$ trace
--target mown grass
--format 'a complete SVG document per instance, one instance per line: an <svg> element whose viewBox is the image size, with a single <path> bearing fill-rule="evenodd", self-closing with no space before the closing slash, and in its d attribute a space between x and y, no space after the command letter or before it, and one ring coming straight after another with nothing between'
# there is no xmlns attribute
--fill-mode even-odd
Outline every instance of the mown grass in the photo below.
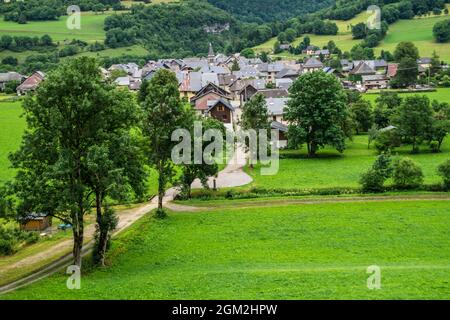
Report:
<svg viewBox="0 0 450 320"><path fill-rule="evenodd" d="M21 141L21 138L25 129L25 118L20 117L22 113L21 102L7 102L0 100L0 185L13 177L14 171L10 167L10 162L8 158L8 154L18 149Z"/></svg>
<svg viewBox="0 0 450 320"><path fill-rule="evenodd" d="M146 217L117 239L109 256L110 266L82 275L81 290L67 290L66 285L67 276L61 273L0 298L5 299L446 299L450 298L450 285L448 274L450 267L450 250L448 201L400 202L388 202L297 205L250 208L218 208L210 212L172 213L166 220L157 220ZM381 266L381 290L367 290L367 270L370 265Z"/></svg>
<svg viewBox="0 0 450 320"><path fill-rule="evenodd" d="M398 94L403 98L414 95L418 94L419 95L424 95L426 96L431 100L429 101L436 100L442 103L445 102L450 103L450 88L438 88L434 91L430 92L402 92ZM363 94L363 98L370 101L375 107L375 102L376 98L380 95L377 93L369 93L367 94Z"/></svg>
<svg viewBox="0 0 450 320"><path fill-rule="evenodd" d="M25 24L19 24L14 22L4 21L1 17L0 22L0 35L23 36L37 36L39 37L45 34L50 35L54 41L60 41L76 39L91 42L98 41L102 42L105 38L104 21L107 16L114 13L110 12L106 12L102 14L96 14L89 12L81 13L81 29L70 30L67 26L67 16L62 16L56 21L32 21Z"/></svg>
<svg viewBox="0 0 450 320"><path fill-rule="evenodd" d="M274 175L261 175L260 165L255 166L254 169L247 168L246 171L251 175L254 180L251 186L255 187L289 189L292 188L307 189L312 188L330 188L334 187L345 188L349 188L358 187L361 174L367 170L372 164L376 158L377 154L373 147L368 149L367 145L368 136L355 136L353 141L347 141L347 149L342 154L330 148L319 151L317 158L308 158L306 150L284 151L281 154L278 173ZM428 146L422 146L422 153L414 155L410 154L411 146L406 146L396 149L393 155L395 158L402 157L410 157L420 165L423 170L425 177L425 183L431 184L440 182L440 178L437 173L437 166L450 158L450 138L447 138L443 144L442 153L436 154L430 152Z"/></svg>

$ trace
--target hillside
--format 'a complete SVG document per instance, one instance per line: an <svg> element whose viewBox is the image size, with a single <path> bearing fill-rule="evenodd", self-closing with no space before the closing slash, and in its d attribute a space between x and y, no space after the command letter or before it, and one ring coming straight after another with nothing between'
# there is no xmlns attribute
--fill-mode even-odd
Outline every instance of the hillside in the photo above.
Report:
<svg viewBox="0 0 450 320"><path fill-rule="evenodd" d="M335 1L333 0L280 0L276 1L270 0L249 0L245 1L237 0L208 0L208 2L232 14L243 21L254 22L268 22L276 20L282 21L295 16L299 16L308 13L315 12L319 10L332 5Z"/></svg>

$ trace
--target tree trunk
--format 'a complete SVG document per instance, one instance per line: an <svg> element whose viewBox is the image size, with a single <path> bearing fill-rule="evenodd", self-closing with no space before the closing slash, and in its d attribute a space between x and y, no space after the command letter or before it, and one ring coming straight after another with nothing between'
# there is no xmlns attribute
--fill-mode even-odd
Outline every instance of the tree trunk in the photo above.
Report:
<svg viewBox="0 0 450 320"><path fill-rule="evenodd" d="M316 146L314 142L310 142L308 145L308 155L311 159L312 158L316 156Z"/></svg>
<svg viewBox="0 0 450 320"><path fill-rule="evenodd" d="M73 232L74 240L73 251L74 265L75 265L81 268L82 261L82 257L81 255L83 246L84 230L82 208L78 209L80 211L75 213L75 216L73 220L74 223L73 228Z"/></svg>
<svg viewBox="0 0 450 320"><path fill-rule="evenodd" d="M163 200L165 193L165 185L164 181L165 181L163 174L163 165L164 164L160 163L158 173L159 173L158 184L158 209L161 210L163 209Z"/></svg>
<svg viewBox="0 0 450 320"><path fill-rule="evenodd" d="M97 215L98 235L96 251L97 259L96 263L102 266L106 265L105 264L105 256L107 247L109 228L105 223L103 217L102 208L102 204L103 198L101 192L96 192L96 207Z"/></svg>

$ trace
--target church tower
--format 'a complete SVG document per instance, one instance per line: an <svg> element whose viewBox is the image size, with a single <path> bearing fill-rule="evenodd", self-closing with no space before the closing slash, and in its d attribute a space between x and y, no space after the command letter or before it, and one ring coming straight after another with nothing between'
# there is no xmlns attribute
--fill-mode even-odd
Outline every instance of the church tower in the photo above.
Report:
<svg viewBox="0 0 450 320"><path fill-rule="evenodd" d="M212 43L209 43L209 48L208 59L208 63L213 64L214 64L215 60L215 56L213 48Z"/></svg>

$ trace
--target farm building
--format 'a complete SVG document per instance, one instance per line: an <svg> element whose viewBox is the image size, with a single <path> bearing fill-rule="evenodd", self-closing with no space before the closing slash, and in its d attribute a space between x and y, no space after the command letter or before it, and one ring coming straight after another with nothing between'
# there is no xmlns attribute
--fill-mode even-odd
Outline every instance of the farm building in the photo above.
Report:
<svg viewBox="0 0 450 320"><path fill-rule="evenodd" d="M27 216L23 218L20 219L20 226L22 230L29 231L42 231L46 229L51 226L51 217L44 213L32 213Z"/></svg>

